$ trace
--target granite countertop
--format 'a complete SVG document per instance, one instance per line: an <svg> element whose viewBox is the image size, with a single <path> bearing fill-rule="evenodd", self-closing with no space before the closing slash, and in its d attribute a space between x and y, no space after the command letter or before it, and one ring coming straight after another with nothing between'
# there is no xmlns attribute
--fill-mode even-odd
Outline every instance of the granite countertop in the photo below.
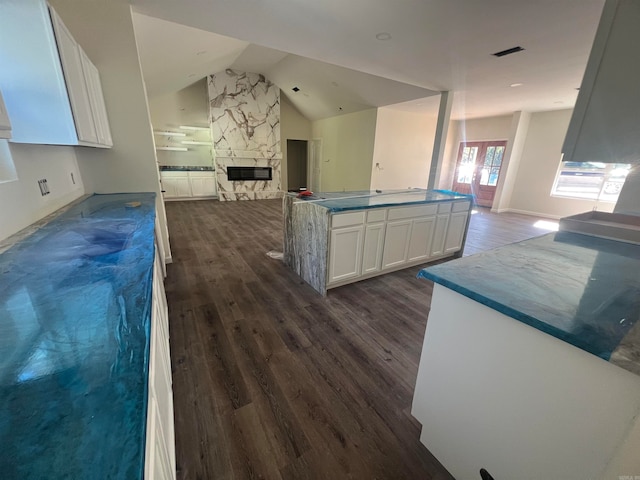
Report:
<svg viewBox="0 0 640 480"><path fill-rule="evenodd" d="M332 212L338 212L363 209L389 207L402 205L425 204L467 199L473 200L473 196L445 190L408 189L410 190L388 190L380 192L370 191L328 192L315 193L311 196L299 198L300 202L312 202L327 209ZM287 193L291 196L296 196L296 193Z"/></svg>
<svg viewBox="0 0 640 480"><path fill-rule="evenodd" d="M159 166L160 171L214 171L214 166Z"/></svg>
<svg viewBox="0 0 640 480"><path fill-rule="evenodd" d="M520 321L639 375L640 372L640 245L631 244L574 233L560 231L420 270L418 277L431 280Z"/></svg>
<svg viewBox="0 0 640 480"><path fill-rule="evenodd" d="M133 194L94 195L73 206L0 255L0 444L0 470L2 478L29 479L87 479L92 478L143 479L150 321L154 248L155 193Z"/></svg>

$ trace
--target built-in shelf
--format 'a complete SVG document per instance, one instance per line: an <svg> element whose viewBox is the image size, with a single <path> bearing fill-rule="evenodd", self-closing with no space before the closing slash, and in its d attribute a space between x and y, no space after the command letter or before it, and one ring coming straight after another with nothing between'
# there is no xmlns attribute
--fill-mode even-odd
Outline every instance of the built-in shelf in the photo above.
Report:
<svg viewBox="0 0 640 480"><path fill-rule="evenodd" d="M212 145L211 142L203 141L199 141L185 140L181 142L182 144L195 145L203 145L210 146Z"/></svg>
<svg viewBox="0 0 640 480"><path fill-rule="evenodd" d="M203 127L184 125L182 125L178 127L181 129L188 130L206 131L209 131L209 127Z"/></svg>
<svg viewBox="0 0 640 480"><path fill-rule="evenodd" d="M164 146L160 146L155 148L157 149L155 150L174 151L188 151L189 149L185 147L176 147Z"/></svg>
<svg viewBox="0 0 640 480"><path fill-rule="evenodd" d="M167 136L171 136L186 137L186 134L181 132L161 131L154 131L154 134L159 135Z"/></svg>

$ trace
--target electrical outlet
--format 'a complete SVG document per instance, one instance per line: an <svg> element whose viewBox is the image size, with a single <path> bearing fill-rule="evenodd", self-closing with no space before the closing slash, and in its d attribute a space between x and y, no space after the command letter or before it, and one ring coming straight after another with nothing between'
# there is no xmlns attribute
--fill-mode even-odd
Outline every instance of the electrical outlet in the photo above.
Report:
<svg viewBox="0 0 640 480"><path fill-rule="evenodd" d="M44 196L49 194L50 192L46 179L42 179L38 181L39 189L40 187L41 196Z"/></svg>

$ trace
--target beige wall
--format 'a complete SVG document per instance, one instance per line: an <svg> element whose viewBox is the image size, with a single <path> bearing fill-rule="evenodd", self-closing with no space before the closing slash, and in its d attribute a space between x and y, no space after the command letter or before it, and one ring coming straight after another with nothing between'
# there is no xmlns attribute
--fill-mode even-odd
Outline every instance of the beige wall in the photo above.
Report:
<svg viewBox="0 0 640 480"><path fill-rule="evenodd" d="M375 129L375 139L371 175L371 189L382 189L426 188L427 184L435 136L437 117L433 115L407 112L382 107L377 110L377 119Z"/></svg>
<svg viewBox="0 0 640 480"><path fill-rule="evenodd" d="M161 135L155 135L156 146L184 146L190 149L186 152L157 150L157 157L159 165L186 166L213 166L212 147L196 145L181 145L180 140L211 141L210 133L205 131L179 130L179 125L186 125L208 127L209 107L206 79L204 78L194 84L179 91L153 97L149 99L149 107L153 129L163 131L174 131L184 133L189 137L169 137Z"/></svg>
<svg viewBox="0 0 640 480"><path fill-rule="evenodd" d="M568 126L572 110L553 111L533 113L530 118L528 130L508 209L512 211L556 218L596 209L604 211L612 211L614 205L610 203L550 196L560 162L562 145Z"/></svg>
<svg viewBox="0 0 640 480"><path fill-rule="evenodd" d="M33 223L84 194L84 188L73 147L51 146L20 144L9 144L5 141L0 141L0 154L4 157L10 156L15 166L17 180L0 183L0 241ZM42 197L37 181L46 178L51 193ZM70 179L72 173L76 184Z"/></svg>
<svg viewBox="0 0 640 480"><path fill-rule="evenodd" d="M333 117L312 122L312 135L314 139L318 138L322 140L321 173L321 190L329 191L369 190L371 183L371 168L373 155L376 125L377 109L373 108L359 112Z"/></svg>
<svg viewBox="0 0 640 480"><path fill-rule="evenodd" d="M162 201L151 125L145 89L140 66L129 4L126 0L51 0L52 4L76 39L99 70L114 146L110 149L76 148L76 155L87 193L142 192L155 192L157 197L156 203L163 243L168 247L168 235L164 205Z"/></svg>
<svg viewBox="0 0 640 480"><path fill-rule="evenodd" d="M281 92L280 99L281 144L282 158L282 188L285 192L289 188L287 170L288 166L287 157L287 140L310 140L312 129L311 122L298 111L295 107L288 99L285 94Z"/></svg>

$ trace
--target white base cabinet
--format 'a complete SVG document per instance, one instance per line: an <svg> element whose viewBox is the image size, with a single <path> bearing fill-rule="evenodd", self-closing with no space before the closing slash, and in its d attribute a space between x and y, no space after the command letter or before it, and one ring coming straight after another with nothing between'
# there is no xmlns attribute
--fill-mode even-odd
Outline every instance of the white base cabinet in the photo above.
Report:
<svg viewBox="0 0 640 480"><path fill-rule="evenodd" d="M162 171L161 176L162 185L164 192L163 197L167 199L209 197L213 197L217 195L217 186L215 172L209 171Z"/></svg>
<svg viewBox="0 0 640 480"><path fill-rule="evenodd" d="M148 390L147 425L145 462L145 479L154 480L174 480L176 476L175 440L172 383L169 342L168 310L164 288L161 263L157 247L154 266L150 346Z"/></svg>
<svg viewBox="0 0 640 480"><path fill-rule="evenodd" d="M330 220L327 289L378 275L390 271L397 270L454 254L462 249L468 222L471 203L467 200L432 204L393 207L331 214Z"/></svg>

